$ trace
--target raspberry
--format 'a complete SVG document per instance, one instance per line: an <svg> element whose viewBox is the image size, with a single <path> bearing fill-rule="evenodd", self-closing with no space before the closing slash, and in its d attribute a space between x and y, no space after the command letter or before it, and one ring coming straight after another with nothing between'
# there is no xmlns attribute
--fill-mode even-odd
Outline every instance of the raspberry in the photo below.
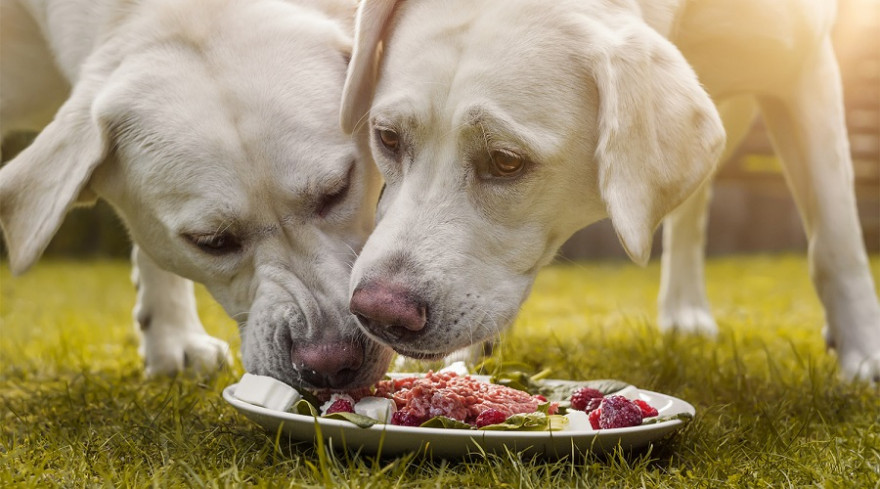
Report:
<svg viewBox="0 0 880 489"><path fill-rule="evenodd" d="M571 408L577 410L583 411L588 413L596 409L599 405L604 396L601 392L595 389L587 387L583 387L575 391L571 396Z"/></svg>
<svg viewBox="0 0 880 489"><path fill-rule="evenodd" d="M596 430L600 428L599 421L599 417L601 413L601 409L596 409L589 413L589 420L592 428Z"/></svg>
<svg viewBox="0 0 880 489"><path fill-rule="evenodd" d="M494 409L490 409L481 413L476 419L475 424L477 428L480 428L489 425L501 423L505 421L508 417L502 412Z"/></svg>
<svg viewBox="0 0 880 489"><path fill-rule="evenodd" d="M640 409L642 413L642 417L644 418L658 416L658 412L657 409L651 406L646 402L640 399L638 399L633 401Z"/></svg>
<svg viewBox="0 0 880 489"><path fill-rule="evenodd" d="M391 425L408 426L420 426L425 420L424 418L405 411L397 411L392 414L391 421Z"/></svg>
<svg viewBox="0 0 880 489"><path fill-rule="evenodd" d="M354 408L351 402L346 399L340 398L333 402L326 410L325 415L340 412L354 413Z"/></svg>
<svg viewBox="0 0 880 489"><path fill-rule="evenodd" d="M611 428L619 428L640 425L643 417L641 410L637 404L622 396L609 396L602 401L600 406L601 412L599 416L599 427L604 429Z"/></svg>

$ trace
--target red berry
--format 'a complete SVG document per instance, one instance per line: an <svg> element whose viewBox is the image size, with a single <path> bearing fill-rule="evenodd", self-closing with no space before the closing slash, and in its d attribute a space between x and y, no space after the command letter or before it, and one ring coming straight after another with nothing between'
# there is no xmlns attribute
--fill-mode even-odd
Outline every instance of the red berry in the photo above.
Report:
<svg viewBox="0 0 880 489"><path fill-rule="evenodd" d="M481 412L476 419L475 424L477 428L480 428L489 425L501 423L505 421L508 416L504 413L500 411L494 409L491 409Z"/></svg>
<svg viewBox="0 0 880 489"><path fill-rule="evenodd" d="M601 392L595 389L587 387L583 387L575 391L571 396L571 408L577 410L588 412L595 410L599 405L604 396Z"/></svg>
<svg viewBox="0 0 880 489"><path fill-rule="evenodd" d="M349 400L340 398L333 402L328 408L325 413L325 415L340 412L354 413L354 408L352 404Z"/></svg>
<svg viewBox="0 0 880 489"><path fill-rule="evenodd" d="M548 399L544 396L540 394L537 394L533 396L533 397L542 403L544 403L548 402Z"/></svg>
<svg viewBox="0 0 880 489"><path fill-rule="evenodd" d="M640 409L642 413L643 418L658 416L658 412L657 409L651 406L646 402L640 399L638 399L633 401Z"/></svg>
<svg viewBox="0 0 880 489"><path fill-rule="evenodd" d="M599 427L604 429L611 428L617 428L641 425L643 416L641 410L637 404L622 396L609 396L602 401L600 406L601 412L599 416Z"/></svg>
<svg viewBox="0 0 880 489"><path fill-rule="evenodd" d="M426 420L422 417L418 416L406 411L397 411L392 414L391 421L391 425L408 426L419 426Z"/></svg>
<svg viewBox="0 0 880 489"><path fill-rule="evenodd" d="M600 429L599 418L601 413L601 409L596 409L589 413L589 418L588 418L593 429Z"/></svg>

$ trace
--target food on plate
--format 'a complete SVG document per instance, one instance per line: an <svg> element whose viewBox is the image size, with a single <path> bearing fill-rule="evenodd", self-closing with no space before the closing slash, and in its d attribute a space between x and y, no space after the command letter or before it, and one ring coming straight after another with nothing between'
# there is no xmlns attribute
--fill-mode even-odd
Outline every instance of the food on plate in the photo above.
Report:
<svg viewBox="0 0 880 489"><path fill-rule="evenodd" d="M453 372L430 372L424 376L380 381L376 386L376 396L392 398L395 402L398 411L392 416L391 423L408 426L420 425L432 418L440 416L476 426L478 418L488 410L495 413L483 417L482 425L502 423L512 415L538 412L539 405L548 404L545 414L554 415L558 408L558 403L548 403L545 398L505 386L479 381L468 375L461 376ZM495 422L488 423L489 418Z"/></svg>
<svg viewBox="0 0 880 489"><path fill-rule="evenodd" d="M597 425L593 425L595 429L621 428L640 425L643 419L642 412L638 405L625 397L617 395L612 395L603 399L599 406L594 412L598 412Z"/></svg>
<svg viewBox="0 0 880 489"><path fill-rule="evenodd" d="M325 414L331 414L339 412L344 412L351 413L355 412L354 407L354 401L350 397L347 399L340 396L333 400L329 401L322 406L322 412Z"/></svg>
<svg viewBox="0 0 880 489"><path fill-rule="evenodd" d="M636 397L631 390L623 389L614 395L606 396L599 391L588 387L584 387L573 391L570 400L571 415L580 410L586 414L592 429L606 429L641 425L644 419L658 416L658 411L643 400ZM574 415L580 422L583 418L579 415Z"/></svg>
<svg viewBox="0 0 880 489"><path fill-rule="evenodd" d="M271 377L245 373L236 387L234 394L240 400L269 409L283 411L287 410L296 402L303 398L296 389L278 380Z"/></svg>
<svg viewBox="0 0 880 489"><path fill-rule="evenodd" d="M566 429L576 431L586 431L594 429L590 421L589 416L586 412L579 410L570 410L564 415L568 420L568 425Z"/></svg>
<svg viewBox="0 0 880 489"><path fill-rule="evenodd" d="M462 364L436 372L382 380L370 388L346 392L298 393L295 389L272 378L245 374L234 393L239 399L271 409L290 410L298 414L345 420L365 428L381 422L398 426L493 430L571 430L582 431L637 426L650 417L659 422L658 410L640 398L638 389L620 381L563 382L542 382L541 375L528 376L521 373L498 377L472 376Z"/></svg>
<svg viewBox="0 0 880 489"><path fill-rule="evenodd" d="M574 391L571 396L570 401L571 408L579 411L590 412L597 408L604 397L603 393L596 389L588 387L583 387Z"/></svg>
<svg viewBox="0 0 880 489"><path fill-rule="evenodd" d="M387 423L396 410L396 403L391 399L380 397L368 396L359 400L354 407L355 413L361 415L378 420L381 423Z"/></svg>
<svg viewBox="0 0 880 489"><path fill-rule="evenodd" d="M331 393L326 401L319 407L318 411L325 416L338 413L344 413L355 414L370 418L381 423L386 423L396 410L396 406L393 400L385 397L378 397L370 395L369 391L360 390L347 393Z"/></svg>

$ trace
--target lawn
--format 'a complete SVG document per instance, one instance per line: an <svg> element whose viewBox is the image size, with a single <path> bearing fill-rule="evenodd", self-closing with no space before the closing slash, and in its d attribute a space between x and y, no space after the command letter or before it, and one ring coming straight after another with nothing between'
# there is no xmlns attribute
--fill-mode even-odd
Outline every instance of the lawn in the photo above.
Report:
<svg viewBox="0 0 880 489"><path fill-rule="evenodd" d="M135 298L127 263L112 261L44 261L23 277L11 278L5 263L0 273L0 487L236 487L501 487L524 488L587 487L880 487L880 388L839 381L833 356L826 353L820 335L822 311L810 285L803 255L716 258L707 263L708 291L722 333L717 340L658 333L655 324L658 264L642 269L625 262L557 264L543 271L514 329L503 338L497 356L506 361L522 361L535 370L549 368L558 379L616 378L691 401L698 417L672 437L644 451L559 460L523 458L514 453L475 456L464 462L409 457L385 459L330 452L277 439L236 413L220 396L221 389L242 374L240 362L211 379L143 379L130 312ZM211 333L238 348L237 327L200 288L201 317ZM880 256L872 260L875 281L880 277Z"/></svg>

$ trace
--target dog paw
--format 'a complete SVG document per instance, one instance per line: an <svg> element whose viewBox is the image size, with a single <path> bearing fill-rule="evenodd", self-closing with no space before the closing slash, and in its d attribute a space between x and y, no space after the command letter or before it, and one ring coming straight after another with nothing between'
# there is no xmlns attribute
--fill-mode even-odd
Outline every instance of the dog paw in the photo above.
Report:
<svg viewBox="0 0 880 489"><path fill-rule="evenodd" d="M880 350L872 354L868 355L857 353L853 354L839 355L839 362L841 370L841 374L847 379L859 380L880 383Z"/></svg>
<svg viewBox="0 0 880 489"><path fill-rule="evenodd" d="M860 380L880 383L880 308L858 317L847 317L827 324L823 330L823 335L828 349L836 354L842 377L849 380Z"/></svg>
<svg viewBox="0 0 880 489"><path fill-rule="evenodd" d="M189 332L182 335L169 335L163 338L150 340L146 337L143 346L143 351L145 363L145 372L148 377L172 375L182 372L190 372L199 375L209 375L219 370L225 365L231 365L232 361L231 350L227 343L202 332Z"/></svg>
<svg viewBox="0 0 880 489"><path fill-rule="evenodd" d="M827 328L823 332L829 349L837 354L840 371L842 377L849 380L862 380L880 383L880 335L876 335L857 341L850 339L846 342L836 340Z"/></svg>
<svg viewBox="0 0 880 489"><path fill-rule="evenodd" d="M702 335L709 337L715 337L718 333L718 328L714 318L707 308L699 307L688 306L669 309L661 311L659 319L660 330L665 332L672 331Z"/></svg>

